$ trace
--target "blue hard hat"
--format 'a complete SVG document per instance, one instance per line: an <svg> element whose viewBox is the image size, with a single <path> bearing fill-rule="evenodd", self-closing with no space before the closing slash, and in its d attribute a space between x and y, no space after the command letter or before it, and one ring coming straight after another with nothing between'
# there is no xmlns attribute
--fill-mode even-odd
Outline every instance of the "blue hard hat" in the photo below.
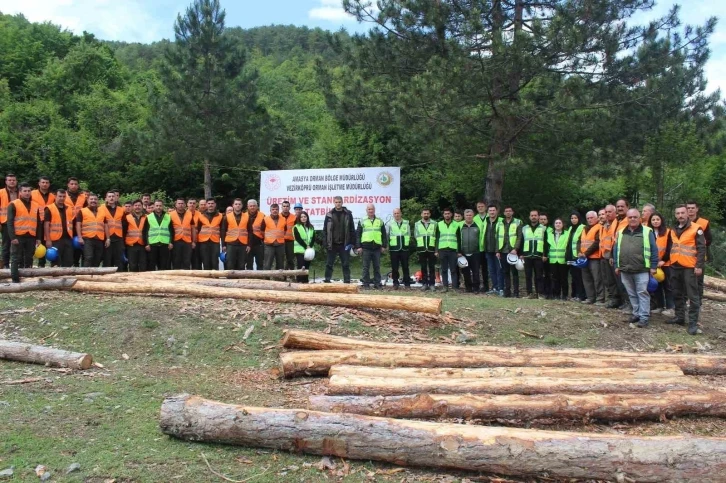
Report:
<svg viewBox="0 0 726 483"><path fill-rule="evenodd" d="M650 276L649 279L647 287L648 292L653 293L657 290L659 284L657 280L652 276Z"/></svg>
<svg viewBox="0 0 726 483"><path fill-rule="evenodd" d="M45 257L47 261L51 262L55 262L58 258L58 252L57 248L53 247L52 247L48 249L47 248Z"/></svg>
<svg viewBox="0 0 726 483"><path fill-rule="evenodd" d="M226 252L221 252L219 256L219 258L222 263L226 263L226 257L227 259Z"/></svg>
<svg viewBox="0 0 726 483"><path fill-rule="evenodd" d="M303 207L302 203L298 202L294 204L294 209L301 208L299 209L303 209Z"/></svg>
<svg viewBox="0 0 726 483"><path fill-rule="evenodd" d="M587 266L588 264L588 260L585 256L580 256L575 260L573 264L575 267L582 268Z"/></svg>
<svg viewBox="0 0 726 483"><path fill-rule="evenodd" d="M73 245L74 249L82 249L83 247L80 242L80 237L76 236L74 236L73 241Z"/></svg>

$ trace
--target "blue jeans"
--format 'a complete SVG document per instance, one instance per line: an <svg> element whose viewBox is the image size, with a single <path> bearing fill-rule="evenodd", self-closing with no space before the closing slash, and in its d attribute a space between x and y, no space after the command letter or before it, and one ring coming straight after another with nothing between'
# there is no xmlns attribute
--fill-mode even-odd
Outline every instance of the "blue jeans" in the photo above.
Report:
<svg viewBox="0 0 726 483"><path fill-rule="evenodd" d="M637 316L641 320L648 321L650 314L650 294L647 289L648 282L650 276L649 272L631 273L620 272L620 277L625 288L631 304L633 316Z"/></svg>
<svg viewBox="0 0 726 483"><path fill-rule="evenodd" d="M496 257L497 253L495 252L486 252L486 256L489 274L491 279L491 285L493 290L502 291L504 290L503 272L500 259Z"/></svg>

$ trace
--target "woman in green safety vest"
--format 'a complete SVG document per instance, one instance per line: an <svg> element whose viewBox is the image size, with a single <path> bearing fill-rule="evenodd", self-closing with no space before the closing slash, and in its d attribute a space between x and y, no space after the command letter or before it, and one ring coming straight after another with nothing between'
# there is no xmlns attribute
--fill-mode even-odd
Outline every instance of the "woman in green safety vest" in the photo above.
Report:
<svg viewBox="0 0 726 483"><path fill-rule="evenodd" d="M566 255L569 239L569 229L565 230L562 218L556 218L553 224L553 229L547 231L549 250L548 256L552 278L552 298L555 299L567 300L568 290L568 267L566 259Z"/></svg>
<svg viewBox="0 0 726 483"><path fill-rule="evenodd" d="M297 216L293 230L294 238L294 252L298 269L304 269L309 270L311 261L304 259L304 253L307 248L312 248L314 243L315 230L309 219L307 211L302 211ZM298 283L309 283L309 278L307 274L303 276L297 276Z"/></svg>
<svg viewBox="0 0 726 483"><path fill-rule="evenodd" d="M578 247L584 227L581 214L576 211L572 211L570 218L571 225L569 229L569 236L568 249L566 253L566 261L570 263L571 285L571 296L573 301L582 301L586 299L585 289L582 277L582 269L571 264L578 258Z"/></svg>

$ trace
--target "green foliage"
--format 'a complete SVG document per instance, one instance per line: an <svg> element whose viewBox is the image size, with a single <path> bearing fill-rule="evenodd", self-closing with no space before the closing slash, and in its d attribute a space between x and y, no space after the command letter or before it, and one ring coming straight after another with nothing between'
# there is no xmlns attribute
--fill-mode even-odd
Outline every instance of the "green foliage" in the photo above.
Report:
<svg viewBox="0 0 726 483"><path fill-rule="evenodd" d="M164 202L165 207L169 208L174 206L174 200L173 196L168 195L166 191L160 189L149 193L152 203L157 200L160 200ZM119 200L119 204L123 205L124 203L129 202L133 202L138 199L141 200L143 193L136 192L126 193L125 192L120 195Z"/></svg>

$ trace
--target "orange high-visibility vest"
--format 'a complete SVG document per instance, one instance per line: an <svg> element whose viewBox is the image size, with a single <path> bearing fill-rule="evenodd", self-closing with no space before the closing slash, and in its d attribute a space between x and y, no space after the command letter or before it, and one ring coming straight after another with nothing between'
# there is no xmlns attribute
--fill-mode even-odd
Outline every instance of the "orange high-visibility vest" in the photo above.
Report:
<svg viewBox="0 0 726 483"><path fill-rule="evenodd" d="M294 227L296 220L296 215L292 213L289 213L286 219L286 232L284 238L285 241L294 241ZM280 216L284 218L281 214Z"/></svg>
<svg viewBox="0 0 726 483"><path fill-rule="evenodd" d="M599 244L600 254L602 257L609 256L612 250L614 243L615 238L618 234L614 231L617 227L617 220L615 220L607 227L602 227L600 234L600 242Z"/></svg>
<svg viewBox="0 0 726 483"><path fill-rule="evenodd" d="M111 215L110 210L105 206L107 205L103 205L98 208L98 212L102 214L104 221L108 226L109 230L109 236L114 235L119 237L123 237L122 221L125 214L124 209L117 206L114 215Z"/></svg>
<svg viewBox="0 0 726 483"><path fill-rule="evenodd" d="M187 211L184 214L183 218L181 218L176 210L169 213L174 231L174 241L183 241L187 243L192 243L192 224L194 221L194 217L191 212Z"/></svg>
<svg viewBox="0 0 726 483"><path fill-rule="evenodd" d="M581 242L580 250L580 254L584 255L588 248L592 246L595 242L597 234L601 233L602 226L598 224L593 225L595 226L590 227L588 231L584 230L581 235L580 244ZM598 259L602 258L599 250L588 256L588 258L593 259Z"/></svg>
<svg viewBox="0 0 726 483"><path fill-rule="evenodd" d="M49 229L49 239L52 241L56 241L61 239L63 235L63 231L62 220L60 214L60 210L57 205L54 203L48 206L49 214L50 212ZM66 221L65 229L69 237L73 238L73 209L64 205Z"/></svg>
<svg viewBox="0 0 726 483"><path fill-rule="evenodd" d="M126 219L128 224L128 227L124 242L128 246L139 245L143 245L143 231L146 220L146 215L142 215L139 220L139 224L137 225L135 217L132 215L126 215Z"/></svg>
<svg viewBox="0 0 726 483"><path fill-rule="evenodd" d="M271 216L267 215L264 219L265 223L264 239L264 243L270 245L276 242L280 243L284 243L285 238L285 233L287 224L285 218L279 215L276 223Z"/></svg>
<svg viewBox="0 0 726 483"><path fill-rule="evenodd" d="M656 234L656 243L658 250L659 261L663 261L664 254L667 248L668 239L670 238L670 232L671 230L667 228L662 236ZM669 261L665 262L664 266L670 266L672 262L671 262L669 258Z"/></svg>
<svg viewBox="0 0 726 483"><path fill-rule="evenodd" d="M256 237L260 239L264 239L264 233L262 230L262 223L266 217L262 212L258 211L253 222L253 233ZM240 225L246 229L249 223L249 213L245 212L241 218ZM240 241L244 244L248 244L248 234L246 234L241 237Z"/></svg>
<svg viewBox="0 0 726 483"><path fill-rule="evenodd" d="M705 231L708 228L709 224L709 220L708 220L704 218L700 217L695 220L691 222L698 225Z"/></svg>
<svg viewBox="0 0 726 483"><path fill-rule="evenodd" d="M680 266L686 268L692 268L696 267L697 259L697 246L696 239L698 235L698 231L703 229L701 226L691 222L689 227L683 231L680 237L677 236L675 228L671 230L671 239L672 243L670 257L671 264L675 265L676 263Z"/></svg>
<svg viewBox="0 0 726 483"><path fill-rule="evenodd" d="M19 198L10 203L15 207L14 228L14 232L15 236L20 236L27 235L36 236L37 231L38 209L37 205L31 201L31 208L28 210L25 205Z"/></svg>
<svg viewBox="0 0 726 483"><path fill-rule="evenodd" d="M204 242L211 241L217 243L220 241L220 227L223 217L222 213L217 213L217 215L213 217L211 221L205 216L200 215L199 219L202 224L202 227L198 235L199 242Z"/></svg>
<svg viewBox="0 0 726 483"><path fill-rule="evenodd" d="M7 211L8 207L11 202L9 191L5 188L0 189L0 224L3 224L7 222ZM15 194L17 200L18 194L17 190Z"/></svg>
<svg viewBox="0 0 726 483"><path fill-rule="evenodd" d="M248 239L247 222L245 222L245 214L241 215L239 225L237 222L234 213L232 212L226 214L227 224L227 231L225 237L225 243L231 243L237 241L243 244L248 244Z"/></svg>
<svg viewBox="0 0 726 483"><path fill-rule="evenodd" d="M55 202L55 196L53 193L49 193L47 203L41 193L39 189L36 189L31 191L31 199L38 207L39 211L38 212L42 223L44 220L45 213L45 208Z"/></svg>
<svg viewBox="0 0 726 483"><path fill-rule="evenodd" d="M95 214L90 208L84 208L80 210L82 215L81 232L81 236L84 238L95 238L101 240L105 240L104 223L104 215L99 208Z"/></svg>
<svg viewBox="0 0 726 483"><path fill-rule="evenodd" d="M77 198L75 204L71 201L70 192L68 192L65 201L66 206L73 208L74 212L74 219L83 208L86 203L87 198L85 193L80 192Z"/></svg>

